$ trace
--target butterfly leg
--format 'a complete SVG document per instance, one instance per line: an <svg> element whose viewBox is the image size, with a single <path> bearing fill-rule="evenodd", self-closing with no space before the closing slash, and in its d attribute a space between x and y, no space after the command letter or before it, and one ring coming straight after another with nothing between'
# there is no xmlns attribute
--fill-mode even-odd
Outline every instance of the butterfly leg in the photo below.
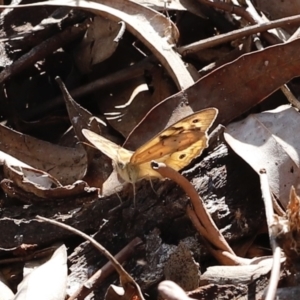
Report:
<svg viewBox="0 0 300 300"><path fill-rule="evenodd" d="M115 192L120 201L121 205L123 203L122 199L117 191Z"/></svg>
<svg viewBox="0 0 300 300"><path fill-rule="evenodd" d="M154 193L158 196L158 195L155 189L154 188L153 183L151 177L147 178L149 179L150 185Z"/></svg>
<svg viewBox="0 0 300 300"><path fill-rule="evenodd" d="M136 205L136 190L135 185L136 184L132 183L133 189L133 196L134 208ZM115 187L115 193L119 199L121 204L123 203L123 201L121 197L118 192L119 191L121 191L117 188L119 187Z"/></svg>
<svg viewBox="0 0 300 300"><path fill-rule="evenodd" d="M136 195L135 183L132 183L133 189L133 195L134 209L136 206L136 197L135 199Z"/></svg>

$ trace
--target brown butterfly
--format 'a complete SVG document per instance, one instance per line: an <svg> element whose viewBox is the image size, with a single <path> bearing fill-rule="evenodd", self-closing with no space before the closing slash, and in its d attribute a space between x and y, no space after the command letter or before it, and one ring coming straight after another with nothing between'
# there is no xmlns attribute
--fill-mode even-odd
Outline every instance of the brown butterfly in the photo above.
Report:
<svg viewBox="0 0 300 300"><path fill-rule="evenodd" d="M207 132L216 118L218 111L216 108L208 108L195 113L181 120L162 131L135 151L130 151L91 131L83 128L82 132L86 139L107 156L112 159L113 166L123 180L134 184L138 181L144 178L148 179L153 178L161 178L161 175L151 168L150 164L152 160L159 162L163 162L170 167L176 170L180 170L189 164L195 157L199 156L208 145L208 139Z"/></svg>

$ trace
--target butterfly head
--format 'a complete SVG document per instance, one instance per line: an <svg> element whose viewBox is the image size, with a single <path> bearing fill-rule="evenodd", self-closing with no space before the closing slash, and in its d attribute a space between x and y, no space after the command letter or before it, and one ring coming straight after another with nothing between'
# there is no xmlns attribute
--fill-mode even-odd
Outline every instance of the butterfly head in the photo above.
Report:
<svg viewBox="0 0 300 300"><path fill-rule="evenodd" d="M119 170L124 170L126 166L126 164L122 162L117 162L116 164L116 168Z"/></svg>

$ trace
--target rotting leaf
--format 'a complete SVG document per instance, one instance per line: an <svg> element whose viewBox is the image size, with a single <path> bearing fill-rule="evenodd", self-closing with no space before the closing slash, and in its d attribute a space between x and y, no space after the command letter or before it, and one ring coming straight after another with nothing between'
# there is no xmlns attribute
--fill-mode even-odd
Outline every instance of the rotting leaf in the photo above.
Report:
<svg viewBox="0 0 300 300"><path fill-rule="evenodd" d="M93 20L80 44L76 48L74 51L74 56L76 64L79 69L83 74L87 73L91 71L93 66L103 61L112 55L115 51L118 45L118 43L115 39L121 29L121 25L116 22L107 19L99 16L95 16Z"/></svg>
<svg viewBox="0 0 300 300"><path fill-rule="evenodd" d="M97 132L101 132L100 125L89 111L85 109L76 102L69 93L64 84L59 77L56 77L56 80L60 88L64 98L69 117L71 123L73 127L75 133L79 140L85 140L85 139L81 132L83 129L88 127L92 130ZM102 125L106 126L106 124L102 121ZM91 148L87 148L87 150L89 149Z"/></svg>
<svg viewBox="0 0 300 300"><path fill-rule="evenodd" d="M258 173L260 169L265 168L267 172L269 184L271 190L283 206L286 207L289 199L290 188L293 184L298 191L300 187L300 176L299 171L300 159L300 142L295 132L299 131L300 115L296 110L288 105L283 105L272 111L266 111L259 114L253 114L241 121L229 125L224 134L226 141L236 153L240 156Z"/></svg>
<svg viewBox="0 0 300 300"><path fill-rule="evenodd" d="M176 26L169 19L153 10L129 0L103 0L99 3L92 1L81 0L80 2L73 0L64 1L58 0L48 1L31 4L14 6L9 6L9 8L16 8L51 5L52 6L69 6L83 9L118 22L121 20L125 22L128 30L139 39L147 46L166 69L176 84L179 90L186 88L195 82L192 78L180 56L173 50L173 46L177 42L179 34ZM8 8L8 6L0 5L0 8Z"/></svg>
<svg viewBox="0 0 300 300"><path fill-rule="evenodd" d="M9 190L7 190L8 184L7 180L10 180L13 184L16 187L27 193L31 193L37 197L32 198L32 202L37 202L37 198L41 201L51 201L51 200L68 198L90 193L95 192L96 188L90 188L86 182L80 180L73 183L72 185L62 186L59 181L47 173L40 170L30 168L15 166L11 166L5 163L4 166L4 174L6 178L5 181L0 183L2 188L10 195L11 194ZM15 192L13 196L15 197L19 195ZM24 198L19 199L23 200Z"/></svg>
<svg viewBox="0 0 300 300"><path fill-rule="evenodd" d="M107 89L102 92L101 101L97 101L99 109L106 117L108 123L126 138L139 121L140 122L150 109L164 99L173 94L176 93L176 88L171 80L165 79L164 70L158 66L153 66L150 71L149 69L146 70L147 76L142 78L140 77L119 84L117 90L115 87Z"/></svg>
<svg viewBox="0 0 300 300"><path fill-rule="evenodd" d="M49 173L63 184L70 184L82 178L86 172L87 164L87 157L85 152L82 148L70 148L64 147L40 140L8 128L0 124L0 134L1 138L0 145L0 150L10 155L31 166Z"/></svg>
<svg viewBox="0 0 300 300"><path fill-rule="evenodd" d="M268 18L268 19L273 20L282 18L290 16L297 15L300 13L300 5L299 1L287 1L267 0L269 1L261 0L257 0L254 2L257 9L265 14ZM294 30L289 26L288 26L283 29L291 33ZM295 31L297 27L294 27Z"/></svg>
<svg viewBox="0 0 300 300"><path fill-rule="evenodd" d="M87 154L88 164L88 169L85 175L84 180L90 185L96 187L102 188L104 182L112 171L111 161L104 155L99 155L99 151L93 147L86 144L86 140L82 133L82 129L88 128L94 132L101 134L106 125L104 122L98 122L94 116L87 110L82 107L72 98L61 79L58 76L56 79L63 94L70 121L73 126L74 131L78 139L83 142L83 146Z"/></svg>
<svg viewBox="0 0 300 300"><path fill-rule="evenodd" d="M269 47L263 50L257 51L244 55L232 62L226 64L200 79L192 86L166 99L154 107L134 129L128 137L125 146L129 149L135 149L145 142L154 134L167 127L170 123L175 122L194 111L209 107L215 107L219 109L219 114L215 124L221 124L226 125L232 120L262 101L281 86L293 78L299 76L300 54L298 50L300 46L300 39L287 43Z"/></svg>

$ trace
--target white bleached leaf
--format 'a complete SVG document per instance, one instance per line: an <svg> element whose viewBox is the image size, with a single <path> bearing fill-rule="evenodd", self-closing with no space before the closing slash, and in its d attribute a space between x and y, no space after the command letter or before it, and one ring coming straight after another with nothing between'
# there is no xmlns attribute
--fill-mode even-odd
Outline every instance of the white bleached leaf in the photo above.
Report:
<svg viewBox="0 0 300 300"><path fill-rule="evenodd" d="M29 268L24 268L24 276L23 281L19 284L17 293L14 300L61 300L65 299L66 292L67 278L67 256L66 247L63 245L57 249L49 260L45 263L35 268L30 272Z"/></svg>
<svg viewBox="0 0 300 300"><path fill-rule="evenodd" d="M298 136L300 125L300 115L294 108L287 105L283 105L274 110L263 112L259 114L254 114L239 122L233 123L228 126L224 135L226 140L233 150L240 156L257 172L262 168L266 169L271 190L285 208L289 199L290 186L294 185L299 191L300 177L299 171L300 159L300 140Z"/></svg>

